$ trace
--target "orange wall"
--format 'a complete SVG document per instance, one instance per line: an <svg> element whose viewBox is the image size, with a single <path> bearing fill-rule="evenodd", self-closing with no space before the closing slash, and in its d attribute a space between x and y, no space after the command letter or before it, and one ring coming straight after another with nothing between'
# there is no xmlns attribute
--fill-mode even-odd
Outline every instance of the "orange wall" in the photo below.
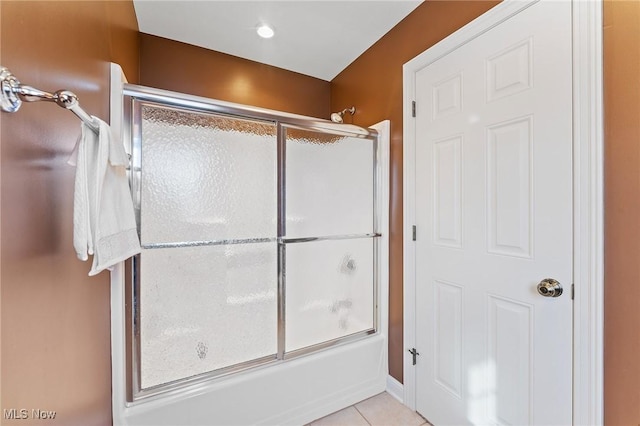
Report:
<svg viewBox="0 0 640 426"><path fill-rule="evenodd" d="M77 261L72 243L72 212L75 169L66 164L80 130L80 122L73 114L49 103L23 104L18 114L0 114L1 249L0 260L2 356L1 375L1 409L18 408L56 410L55 421L38 421L50 425L103 425L111 423L111 391L109 274L105 272L91 279L87 275L91 264ZM121 63L129 79L135 81L138 75L138 44L137 25L132 3L103 1L83 2L16 2L3 0L0 4L0 63L8 68L24 83L49 91L65 88L76 92L87 112L109 120L109 61ZM5 424L34 424L26 420L1 421Z"/></svg>
<svg viewBox="0 0 640 426"><path fill-rule="evenodd" d="M256 62L194 46L146 34L141 34L140 83L147 86L160 88L222 100L311 116L328 118L330 114L330 84L326 81ZM180 66L167 66L167 64L180 64Z"/></svg>
<svg viewBox="0 0 640 426"><path fill-rule="evenodd" d="M604 90L605 132L605 346L605 425L640 425L640 172L640 1L606 1L604 5Z"/></svg>
<svg viewBox="0 0 640 426"><path fill-rule="evenodd" d="M389 362L390 374L402 382L403 336L403 292L402 257L403 231L402 180L402 65L406 62L496 5L499 1L428 1L421 5L338 75L331 83L331 110L336 111L355 105L357 110L351 122L365 127L386 119L391 120L390 223L390 263Z"/></svg>

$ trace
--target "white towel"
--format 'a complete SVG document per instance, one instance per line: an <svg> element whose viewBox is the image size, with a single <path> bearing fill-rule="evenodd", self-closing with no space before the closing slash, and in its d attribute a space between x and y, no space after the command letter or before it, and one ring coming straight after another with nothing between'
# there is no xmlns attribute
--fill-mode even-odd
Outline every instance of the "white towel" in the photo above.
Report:
<svg viewBox="0 0 640 426"><path fill-rule="evenodd" d="M79 260L87 261L89 253L93 255L93 263L88 276L92 276L140 252L140 244L137 232L133 204L126 174L128 159L122 142L112 136L110 128L104 121L92 117L99 125L99 134L82 122L82 132L68 164L76 165L74 204L74 234L73 243Z"/></svg>

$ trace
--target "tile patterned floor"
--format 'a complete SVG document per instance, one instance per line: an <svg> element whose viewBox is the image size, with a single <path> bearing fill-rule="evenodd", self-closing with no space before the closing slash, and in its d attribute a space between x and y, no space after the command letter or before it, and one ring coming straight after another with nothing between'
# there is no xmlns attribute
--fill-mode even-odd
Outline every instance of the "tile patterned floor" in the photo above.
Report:
<svg viewBox="0 0 640 426"><path fill-rule="evenodd" d="M307 426L431 426L425 419L402 404L388 393L384 392L373 397L342 410L322 418L311 423Z"/></svg>

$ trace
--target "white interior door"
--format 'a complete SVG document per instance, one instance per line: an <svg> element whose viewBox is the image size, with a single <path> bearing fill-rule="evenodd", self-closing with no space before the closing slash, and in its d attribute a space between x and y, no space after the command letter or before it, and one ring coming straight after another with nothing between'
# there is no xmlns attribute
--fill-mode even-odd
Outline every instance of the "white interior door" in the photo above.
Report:
<svg viewBox="0 0 640 426"><path fill-rule="evenodd" d="M416 348L420 354L416 368L416 410L437 426L471 424L572 424L572 116L571 2L541 2L532 5L504 22L419 71L415 76L416 120ZM565 290L560 297L544 297L538 293L537 284L546 277L559 281Z"/></svg>

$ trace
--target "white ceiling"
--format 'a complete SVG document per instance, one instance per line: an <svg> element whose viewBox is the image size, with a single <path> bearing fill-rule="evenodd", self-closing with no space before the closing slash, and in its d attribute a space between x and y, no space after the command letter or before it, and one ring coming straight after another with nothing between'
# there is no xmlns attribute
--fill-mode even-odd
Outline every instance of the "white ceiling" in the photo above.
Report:
<svg viewBox="0 0 640 426"><path fill-rule="evenodd" d="M245 1L241 0L230 1L208 0L202 1L168 0L133 0L140 31L146 33L183 42L278 67L330 81L354 60L420 4L422 0L388 0L384 1L352 0ZM266 23L276 30L272 39L262 39L256 35L256 25Z"/></svg>

